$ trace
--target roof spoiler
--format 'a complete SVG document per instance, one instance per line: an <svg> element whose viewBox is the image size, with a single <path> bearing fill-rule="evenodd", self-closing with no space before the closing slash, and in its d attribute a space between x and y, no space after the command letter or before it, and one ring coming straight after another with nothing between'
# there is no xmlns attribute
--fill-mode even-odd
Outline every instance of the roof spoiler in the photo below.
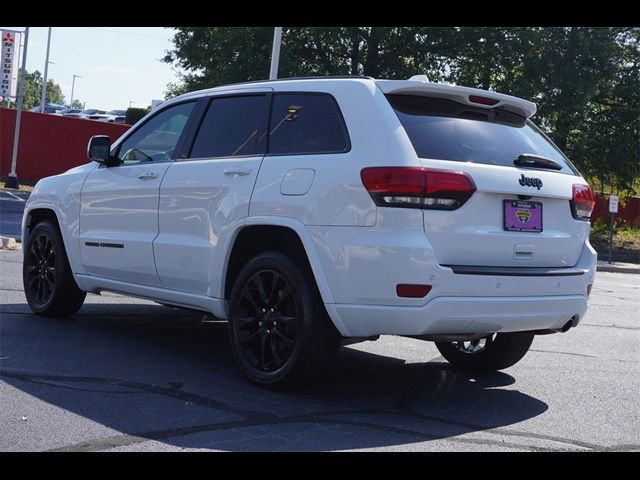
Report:
<svg viewBox="0 0 640 480"><path fill-rule="evenodd" d="M537 110L536 104L532 102L512 96L474 88L445 84L428 83L425 75L413 77L409 80L375 80L378 87L386 94L409 94L443 98L474 107L490 109L495 108L501 108L528 118L534 115Z"/></svg>

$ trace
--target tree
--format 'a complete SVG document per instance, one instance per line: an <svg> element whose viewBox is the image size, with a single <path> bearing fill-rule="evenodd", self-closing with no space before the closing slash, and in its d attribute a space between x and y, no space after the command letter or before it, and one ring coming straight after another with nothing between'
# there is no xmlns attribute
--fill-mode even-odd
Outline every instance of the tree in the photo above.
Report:
<svg viewBox="0 0 640 480"><path fill-rule="evenodd" d="M622 191L629 191L640 174L640 118L639 83L640 27L563 27L292 27L283 29L279 77L319 75L368 75L380 78L407 78L416 74L427 74L431 81L444 81L501 92L533 100L539 105L535 120L573 161L582 172L598 183ZM192 90L266 78L269 71L273 31L270 27L183 27L175 29L174 48L162 59L183 69L182 83L168 85L168 97Z"/></svg>
<svg viewBox="0 0 640 480"><path fill-rule="evenodd" d="M74 99L72 103L69 106L68 104L68 108L77 109L84 109L84 104L81 100L77 99Z"/></svg>
<svg viewBox="0 0 640 480"><path fill-rule="evenodd" d="M29 110L39 105L40 105L42 84L43 79L39 71L37 70L32 73L25 72L24 93L23 110ZM53 79L47 79L46 103L64 104L64 97L60 85L55 83Z"/></svg>

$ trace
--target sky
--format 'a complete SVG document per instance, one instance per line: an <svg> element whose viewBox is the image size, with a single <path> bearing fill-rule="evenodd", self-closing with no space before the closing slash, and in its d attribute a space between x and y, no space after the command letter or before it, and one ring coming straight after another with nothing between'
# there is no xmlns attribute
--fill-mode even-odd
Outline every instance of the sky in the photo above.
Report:
<svg viewBox="0 0 640 480"><path fill-rule="evenodd" d="M74 74L83 77L75 79L74 98L84 102L86 108L96 108L108 110L150 106L152 99L164 99L167 83L178 81L178 76L171 65L159 61L172 46L173 30L161 27L52 27L50 52L48 77L60 85L66 102L70 101ZM30 27L27 57L27 71L39 70L43 74L46 55L48 27ZM24 27L5 26L0 29L24 30Z"/></svg>

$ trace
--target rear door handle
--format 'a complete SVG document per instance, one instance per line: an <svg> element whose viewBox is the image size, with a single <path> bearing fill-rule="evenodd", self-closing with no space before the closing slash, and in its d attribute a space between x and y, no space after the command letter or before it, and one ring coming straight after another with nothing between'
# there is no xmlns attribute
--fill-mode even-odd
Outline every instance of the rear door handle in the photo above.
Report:
<svg viewBox="0 0 640 480"><path fill-rule="evenodd" d="M139 179L144 180L154 179L158 178L158 174L154 172L146 172L138 176Z"/></svg>
<svg viewBox="0 0 640 480"><path fill-rule="evenodd" d="M224 175L236 177L239 176L246 176L250 174L251 173L251 169L230 168L223 171Z"/></svg>

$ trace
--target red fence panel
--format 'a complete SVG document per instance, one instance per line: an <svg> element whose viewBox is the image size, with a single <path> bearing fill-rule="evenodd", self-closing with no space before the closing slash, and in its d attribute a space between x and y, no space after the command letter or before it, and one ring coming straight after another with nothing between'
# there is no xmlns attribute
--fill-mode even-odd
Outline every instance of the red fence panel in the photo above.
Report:
<svg viewBox="0 0 640 480"><path fill-rule="evenodd" d="M640 197L631 197L622 202L619 203L618 213L616 213L616 220L621 221L626 225L636 228L640 227ZM606 198L596 195L595 200L595 205L594 210L591 216L591 221L599 219L608 224L610 215L608 208L609 208L609 204L608 195Z"/></svg>
<svg viewBox="0 0 640 480"><path fill-rule="evenodd" d="M36 181L45 177L61 173L71 168L88 162L86 154L87 145L91 136L101 134L108 135L113 142L131 127L128 125L118 124L40 113L22 112L20 136L16 171L19 181ZM16 111L11 109L0 109L0 175L5 176L10 172L15 123Z"/></svg>

